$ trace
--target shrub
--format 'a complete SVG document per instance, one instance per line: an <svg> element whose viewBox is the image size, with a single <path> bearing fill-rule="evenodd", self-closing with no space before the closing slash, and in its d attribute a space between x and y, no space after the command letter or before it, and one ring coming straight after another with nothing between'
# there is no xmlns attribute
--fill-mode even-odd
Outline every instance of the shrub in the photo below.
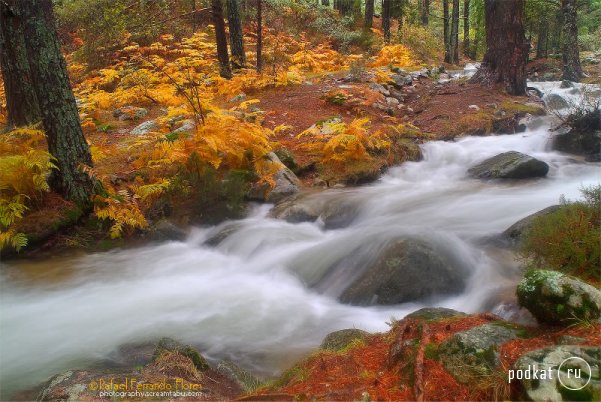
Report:
<svg viewBox="0 0 601 402"><path fill-rule="evenodd" d="M438 61L442 52L442 48L441 45L443 41L426 28L418 25L406 24L401 28L398 40L400 43L411 49L413 53L423 60L430 62Z"/></svg>
<svg viewBox="0 0 601 402"><path fill-rule="evenodd" d="M520 250L521 255L527 259L530 268L541 268L557 270L587 279L599 280L599 264L601 260L601 205L601 184L592 187L581 189L584 200L572 202L564 202L561 208L554 212L535 219L531 228L526 234Z"/></svg>

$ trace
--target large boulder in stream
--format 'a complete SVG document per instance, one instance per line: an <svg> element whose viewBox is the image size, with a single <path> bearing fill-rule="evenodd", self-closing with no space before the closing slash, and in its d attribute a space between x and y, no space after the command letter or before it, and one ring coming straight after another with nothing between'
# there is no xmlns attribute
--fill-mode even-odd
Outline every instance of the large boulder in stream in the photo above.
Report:
<svg viewBox="0 0 601 402"><path fill-rule="evenodd" d="M340 296L340 302L355 305L391 305L425 298L435 295L447 295L461 292L464 288L467 275L466 270L461 268L448 257L442 254L431 245L421 240L409 238L404 238L391 242L383 248L378 257L368 265L364 272L347 287Z"/></svg>
<svg viewBox="0 0 601 402"><path fill-rule="evenodd" d="M527 309L535 316L538 321L554 325L567 325L574 324L580 321L592 321L601 319L601 291L592 286L572 277L556 271L542 270L532 270L526 274L517 287L517 295L519 304Z"/></svg>
<svg viewBox="0 0 601 402"><path fill-rule="evenodd" d="M548 173L549 165L546 163L530 156L516 151L509 151L487 159L468 169L468 174L473 177L481 179L523 179L543 177Z"/></svg>

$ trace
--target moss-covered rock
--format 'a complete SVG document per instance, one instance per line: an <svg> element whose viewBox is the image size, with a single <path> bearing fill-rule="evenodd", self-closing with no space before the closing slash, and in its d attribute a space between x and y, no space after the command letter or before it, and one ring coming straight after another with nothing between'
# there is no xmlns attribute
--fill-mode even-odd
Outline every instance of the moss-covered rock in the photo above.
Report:
<svg viewBox="0 0 601 402"><path fill-rule="evenodd" d="M526 274L517 287L517 293L519 304L527 309L536 317L538 321L556 325L569 325L581 320L599 320L601 316L601 291L575 278L556 271L540 270L532 270Z"/></svg>
<svg viewBox="0 0 601 402"><path fill-rule="evenodd" d="M208 370L210 367L208 363L196 349L189 345L184 345L170 338L164 337L158 343L153 356L153 361L159 358L163 353L167 352L178 353L189 358L193 363L196 368L200 371Z"/></svg>
<svg viewBox="0 0 601 402"><path fill-rule="evenodd" d="M501 344L520 337L520 331L516 328L498 323L488 323L466 331L458 332L439 345L438 352L439 357L444 366L455 379L462 383L467 383L491 374L498 369L500 363L498 349Z"/></svg>
<svg viewBox="0 0 601 402"><path fill-rule="evenodd" d="M345 349L355 342L359 341L363 341L369 334L368 332L358 329L345 329L333 332L327 335L322 342L320 349L332 351L340 351Z"/></svg>
<svg viewBox="0 0 601 402"><path fill-rule="evenodd" d="M601 347L597 346L590 347L584 346L565 345L542 348L527 353L518 359L514 366L514 379L520 383L522 395L518 398L539 401L566 401L570 400L591 401L601 401L601 380L600 376L601 354ZM518 379L515 374L519 369L522 379ZM537 374L535 379L532 371L536 369Z"/></svg>
<svg viewBox="0 0 601 402"><path fill-rule="evenodd" d="M522 179L544 177L548 172L550 166L546 163L530 156L516 151L509 151L485 160L468 169L468 174L473 177L483 179Z"/></svg>
<svg viewBox="0 0 601 402"><path fill-rule="evenodd" d="M439 307L435 308L423 308L416 311L407 315L405 318L409 318L428 321L436 321L448 318L466 316L466 314L452 309Z"/></svg>

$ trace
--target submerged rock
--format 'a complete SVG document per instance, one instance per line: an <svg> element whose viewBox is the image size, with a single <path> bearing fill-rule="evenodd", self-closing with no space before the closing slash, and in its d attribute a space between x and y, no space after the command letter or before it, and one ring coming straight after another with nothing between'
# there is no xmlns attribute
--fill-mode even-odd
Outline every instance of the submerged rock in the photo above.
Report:
<svg viewBox="0 0 601 402"><path fill-rule="evenodd" d="M473 177L483 179L522 179L544 177L548 172L550 166L546 163L530 156L516 151L509 151L485 160L468 169L468 174Z"/></svg>
<svg viewBox="0 0 601 402"><path fill-rule="evenodd" d="M341 302L356 305L391 305L409 301L421 299L434 295L446 295L460 292L464 288L467 274L465 270L450 262L448 256L441 254L431 245L421 240L406 238L394 241L386 245L373 262L369 263L365 271L343 291L340 297Z"/></svg>
<svg viewBox="0 0 601 402"><path fill-rule="evenodd" d="M343 228L349 226L359 213L359 209L358 205L349 200L344 200L336 199L330 200L319 197L314 197L310 195L300 195L286 200L276 205L270 213L271 217L285 220L291 223L309 222L322 221L324 229L334 229Z"/></svg>
<svg viewBox="0 0 601 402"><path fill-rule="evenodd" d="M517 296L520 305L528 309L536 318L540 322L556 325L566 325L573 324L581 320L599 320L601 316L601 291L575 278L556 271L540 270L534 270L527 273L518 285L517 290Z"/></svg>
<svg viewBox="0 0 601 402"><path fill-rule="evenodd" d="M333 332L327 335L322 342L320 349L334 351L340 351L346 348L354 342L359 341L363 341L369 334L368 332L358 329L345 329Z"/></svg>
<svg viewBox="0 0 601 402"><path fill-rule="evenodd" d="M599 375L601 368L601 346L586 346L564 345L548 347L531 351L519 358L514 365L514 372L522 372L521 379L513 379L521 384L523 396L529 400L538 401L564 401L579 400L596 401L601 400L601 380ZM536 378L533 378L533 369L537 372ZM567 375L570 369L574 370L571 375ZM529 372L530 376L523 374Z"/></svg>
<svg viewBox="0 0 601 402"><path fill-rule="evenodd" d="M498 349L504 343L519 337L519 331L506 324L496 323L489 323L464 331L455 334L441 344L438 349L440 359L444 366L455 379L462 383L468 383L484 376L489 375L499 368L500 363Z"/></svg>

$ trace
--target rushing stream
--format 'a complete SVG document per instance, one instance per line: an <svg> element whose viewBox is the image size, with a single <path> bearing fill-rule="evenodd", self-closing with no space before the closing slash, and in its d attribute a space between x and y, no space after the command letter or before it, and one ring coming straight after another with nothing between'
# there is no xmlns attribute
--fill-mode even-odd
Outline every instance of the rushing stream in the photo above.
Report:
<svg viewBox="0 0 601 402"><path fill-rule="evenodd" d="M579 188L599 182L599 164L587 163L549 149L548 123L520 134L484 137L467 137L454 142L431 142L423 145L424 160L391 169L377 183L359 188L332 190L315 195L331 203L344 202L356 209L357 215L349 227L325 231L320 222L293 224L267 217L269 206L257 206L249 217L236 223L236 230L214 248L202 243L231 222L216 228L196 229L185 242L169 242L140 248L41 261L17 261L3 264L0 273L0 381L4 399L12 392L35 384L60 371L81 367L109 356L121 344L156 340L164 335L199 346L202 353L213 359L229 358L264 375L276 374L319 343L329 331L352 327L383 332L392 317L399 318L424 305L444 306L467 312L490 311L502 312L501 303L511 302L514 287L519 277L519 264L510 252L485 241L527 215L558 202L561 195L569 199L579 198ZM466 289L461 295L387 307L357 307L340 304L335 297L339 290L336 282L311 288L306 283L359 246L375 244L406 234L427 239L450 250L470 272ZM486 158L513 149L541 159L551 165L548 177L538 180L491 182L466 177L466 168Z"/></svg>

